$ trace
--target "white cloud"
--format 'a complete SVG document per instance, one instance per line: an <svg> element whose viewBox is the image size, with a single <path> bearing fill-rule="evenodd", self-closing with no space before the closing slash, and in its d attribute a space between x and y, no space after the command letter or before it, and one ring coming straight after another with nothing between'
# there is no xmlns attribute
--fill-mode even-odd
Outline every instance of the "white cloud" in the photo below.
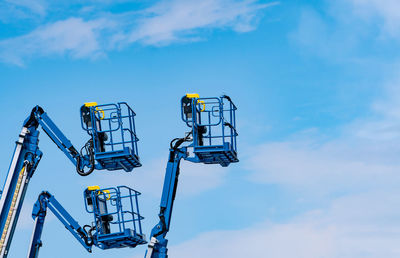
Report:
<svg viewBox="0 0 400 258"><path fill-rule="evenodd" d="M146 44L166 44L172 41L193 40L197 40L198 36L195 30L203 29L226 28L230 28L238 32L246 32L255 29L255 22L258 12L265 8L276 4L276 2L268 4L261 4L254 0L241 1L229 0L206 0L202 1L190 0L174 0L172 1L162 1L154 6L146 10L146 17L140 20L138 29L133 31L130 36L130 41L140 41Z"/></svg>
<svg viewBox="0 0 400 258"><path fill-rule="evenodd" d="M337 1L324 1L323 8L315 8L310 5L305 5L299 12L297 28L292 31L288 37L303 49L327 60L331 62L344 60L366 65L367 58L371 58L371 53L376 54L375 51L364 53L365 47L371 45L376 48L383 47L393 43L392 39L400 39L400 2L396 0L341 0Z"/></svg>
<svg viewBox="0 0 400 258"><path fill-rule="evenodd" d="M328 193L344 191L361 191L367 189L397 188L400 183L400 147L398 143L400 139L400 96L399 87L400 79L389 80L382 88L385 93L378 99L371 104L370 112L366 116L357 118L353 121L338 128L338 136L327 139L318 131L313 131L305 136L300 133L294 135L285 141L264 143L255 148L255 154L243 162L244 168L252 171L250 178L253 182L264 183L270 183L310 191L315 191Z"/></svg>
<svg viewBox="0 0 400 258"><path fill-rule="evenodd" d="M25 35L0 41L0 61L22 65L26 59L33 57L61 55L67 55L73 58L95 58L113 49L125 47L135 42L147 45L166 45L176 42L196 41L203 37L201 32L219 29L231 29L238 32L246 32L254 30L260 17L260 11L277 3L262 4L257 0L247 0L243 1L233 0L206 0L201 2L193 0L163 0L146 9L139 11L116 14L103 13L99 12L94 14L90 11L88 15L96 15L103 18L88 18L74 17L41 26ZM39 12L39 6L32 3L28 6ZM28 2L17 0L21 5ZM78 15L86 15L82 11Z"/></svg>
<svg viewBox="0 0 400 258"><path fill-rule="evenodd" d="M383 97L375 101L372 105L373 118L361 119L356 122L357 127L352 125L351 128L354 129L357 136L366 138L371 140L390 141L396 141L400 139L400 87L399 89L400 79L395 79L388 82L385 88L385 92ZM399 71L398 67L395 67L395 72Z"/></svg>
<svg viewBox="0 0 400 258"><path fill-rule="evenodd" d="M348 141L330 142L315 146L312 142L294 142L281 142L265 144L256 149L256 155L247 161L247 168L254 171L250 178L256 182L277 184L289 187L295 187L303 190L320 192L351 191L356 191L370 187L392 187L400 184L400 176L398 172L400 169L400 162L397 161L393 154L400 154L398 149L380 144L378 147L376 142L364 142ZM390 156L385 156L388 152Z"/></svg>
<svg viewBox="0 0 400 258"><path fill-rule="evenodd" d="M212 258L223 257L229 257L233 258L246 257L263 258L261 257L291 258L295 257L302 258L323 257L332 248L329 246L330 232L326 232L314 228L310 225L287 224L289 225L264 226L260 226L243 230L231 231L220 231L207 233L203 234L192 240L176 246L169 247L169 256L178 258L189 257L195 258L206 257Z"/></svg>
<svg viewBox="0 0 400 258"><path fill-rule="evenodd" d="M0 2L0 21L6 24L15 23L16 21L23 20L27 21L28 20L34 20L38 18L42 18L46 16L48 6L45 0L5 0Z"/></svg>
<svg viewBox="0 0 400 258"><path fill-rule="evenodd" d="M29 11L39 15L44 16L46 13L47 5L45 1L43 0L5 0L9 5L14 6L25 9L27 10L25 11Z"/></svg>
<svg viewBox="0 0 400 258"><path fill-rule="evenodd" d="M230 230L207 232L199 235L193 239L177 245L169 245L169 255L174 258L189 257L195 258L206 257L212 258L223 257L239 258L246 257L263 258L261 257L284 258L359 258L370 257L379 258L383 257L388 258L400 257L400 249L398 243L400 239L400 225L398 221L400 210L395 208L400 206L400 195L393 192L373 192L336 199L325 210L314 210L299 216L286 223L273 223L268 221L240 230Z"/></svg>
<svg viewBox="0 0 400 258"><path fill-rule="evenodd" d="M392 36L400 36L400 28L399 30L400 22L400 2L396 0L387 0L383 1L379 0L351 0L349 1L352 5L355 14L362 18L366 20L377 17L383 20L383 26L384 30Z"/></svg>
<svg viewBox="0 0 400 258"><path fill-rule="evenodd" d="M98 39L99 31L111 27L112 23L102 19L87 22L79 18L70 18L68 19L43 26L26 35L15 38L0 41L0 60L4 62L14 63L12 64L22 65L25 59L34 56L61 55L67 54L74 58L85 58L87 57L94 58L102 54L103 50Z"/></svg>

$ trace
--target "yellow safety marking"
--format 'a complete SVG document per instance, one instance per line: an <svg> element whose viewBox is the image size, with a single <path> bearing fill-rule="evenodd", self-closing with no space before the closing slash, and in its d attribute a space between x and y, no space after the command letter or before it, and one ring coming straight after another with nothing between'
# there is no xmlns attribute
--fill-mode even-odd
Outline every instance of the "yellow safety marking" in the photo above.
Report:
<svg viewBox="0 0 400 258"><path fill-rule="evenodd" d="M87 188L89 191L98 190L100 189L100 187L96 185L97 186L88 186Z"/></svg>
<svg viewBox="0 0 400 258"><path fill-rule="evenodd" d="M1 237L0 242L0 254L2 250L3 249L5 240L11 221L12 216L14 212L16 209L15 207L19 192L21 186L24 173L25 169L25 165L21 170L18 177L17 184L15 189L10 207L6 221L4 227Z"/></svg>
<svg viewBox="0 0 400 258"><path fill-rule="evenodd" d="M96 107L96 111L94 112L102 114L100 115L99 116L99 117L102 121L105 117L105 113L104 110L103 110L100 108Z"/></svg>
<svg viewBox="0 0 400 258"><path fill-rule="evenodd" d="M97 193L98 195L103 194L108 194L107 200L109 200L111 198L111 194L109 190L101 190L103 191L98 191ZM98 186L89 186L86 188L90 191L98 190L101 188Z"/></svg>
<svg viewBox="0 0 400 258"><path fill-rule="evenodd" d="M195 93L187 93L186 96L188 98L199 98L199 94Z"/></svg>
<svg viewBox="0 0 400 258"><path fill-rule="evenodd" d="M98 105L97 102L86 102L88 103L84 103L84 106L88 107L97 106Z"/></svg>
<svg viewBox="0 0 400 258"><path fill-rule="evenodd" d="M206 109L205 105L205 101L201 100L198 100L197 103L202 105L202 109L199 111L201 112L205 111L205 107Z"/></svg>
<svg viewBox="0 0 400 258"><path fill-rule="evenodd" d="M98 194L108 194L108 197L106 197L106 200L110 200L111 198L111 194L109 190L104 190L102 191L98 191Z"/></svg>
<svg viewBox="0 0 400 258"><path fill-rule="evenodd" d="M105 113L104 110L100 109L102 108L96 107L95 110L96 110L95 113L99 113L102 115L99 115L99 117L102 121L105 117ZM88 107L93 107L98 105L97 102L88 102L83 104L85 105L83 106Z"/></svg>

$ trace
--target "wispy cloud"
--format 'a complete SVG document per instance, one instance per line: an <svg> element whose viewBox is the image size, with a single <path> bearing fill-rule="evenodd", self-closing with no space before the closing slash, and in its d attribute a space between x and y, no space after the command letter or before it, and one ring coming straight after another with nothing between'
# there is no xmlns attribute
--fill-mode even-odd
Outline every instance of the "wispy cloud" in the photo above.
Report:
<svg viewBox="0 0 400 258"><path fill-rule="evenodd" d="M173 1L164 1L146 10L147 17L139 20L139 24L138 29L132 32L130 39L132 41L141 41L147 44L166 44L172 41L195 40L199 37L198 30L203 30L219 28L233 29L238 32L247 32L255 29L258 11L277 3L261 4L257 1L251 0L244 1L222 0L207 0L203 1L187 0L175 0Z"/></svg>
<svg viewBox="0 0 400 258"><path fill-rule="evenodd" d="M26 10L42 16L46 14L47 5L45 1L43 0L8 0L4 1L10 4Z"/></svg>
<svg viewBox="0 0 400 258"><path fill-rule="evenodd" d="M176 258L191 257L195 258L206 257L214 258L221 257L230 257L234 258L251 257L308 258L361 258L368 257L379 258L383 257L394 258L399 256L400 252L398 245L400 238L400 226L392 223L400 216L400 210L392 208L400 206L400 196L391 192L374 192L335 199L323 210L316 209L300 215L285 223L274 223L269 221L239 230L228 230L207 232L199 235L193 239L177 245L171 245L169 249L169 255Z"/></svg>
<svg viewBox="0 0 400 258"><path fill-rule="evenodd" d="M208 0L204 1L186 0L163 0L144 10L114 14L102 12L85 18L78 16L65 19L43 25L25 35L0 41L0 61L22 65L26 59L39 56L67 55L73 58L94 58L104 54L108 51L122 48L134 43L161 46L177 42L197 41L206 37L203 32L219 29L227 29L239 32L247 32L256 28L262 10L277 3L262 3L257 0Z"/></svg>
<svg viewBox="0 0 400 258"><path fill-rule="evenodd" d="M266 144L258 148L255 156L248 161L249 169L254 171L250 179L258 183L277 184L287 188L306 191L306 192L317 193L317 195L347 192L355 192L371 188L396 187L400 182L400 177L398 173L400 169L400 162L397 161L395 154L400 154L400 150L395 146L386 144L386 142L348 140L341 139L321 144L316 144L312 141L304 142L293 141L272 143Z"/></svg>
<svg viewBox="0 0 400 258"><path fill-rule="evenodd" d="M311 53L331 62L342 61L354 61L365 60L375 54L380 52L373 49L384 48L393 43L393 40L400 40L400 2L395 0L382 1L378 0L340 0L338 1L324 1L325 8L317 9L310 5L305 5L300 9L297 27L289 34L289 38L298 46L308 54ZM366 54L364 50L369 49Z"/></svg>
<svg viewBox="0 0 400 258"><path fill-rule="evenodd" d="M0 2L0 22L10 23L15 22L19 20L31 19L37 17L43 17L47 14L47 10L48 6L45 0L5 0Z"/></svg>
<svg viewBox="0 0 400 258"><path fill-rule="evenodd" d="M219 257L224 250L232 251L231 257L240 257L247 254L252 257L262 257L265 253L272 257L327 257L331 258L396 257L400 256L400 249L397 244L400 238L399 210L400 194L398 186L400 182L400 149L398 145L400 124L400 108L399 79L398 75L383 85L376 85L384 92L370 106L369 113L339 127L337 136L327 140L317 129L305 136L299 133L283 141L266 143L252 149L253 156L242 162L243 167L251 171L250 180L259 184L275 185L288 192L294 193L292 198L298 198L298 202L313 203L314 208L300 215L295 216L282 223L274 223L270 222L241 230L208 232L169 250L176 253L176 257L184 257L194 246L208 247L199 249L203 257ZM220 240L217 246L207 239ZM238 244L240 248L232 250Z"/></svg>
<svg viewBox="0 0 400 258"><path fill-rule="evenodd" d="M100 45L99 36L100 31L113 25L107 20L95 20L86 22L79 18L71 18L66 20L60 21L40 27L34 31L26 35L6 40L0 41L0 61L7 62L19 65L23 65L24 59L34 56L63 55L67 54L74 58L84 58L89 57L93 58L102 54L104 50Z"/></svg>
<svg viewBox="0 0 400 258"><path fill-rule="evenodd" d="M384 31L391 36L398 37L400 36L400 28L399 30L400 22L400 2L396 0L387 0L383 1L379 0L353 0L349 1L352 5L355 14L367 21L376 22L376 18L381 19Z"/></svg>
<svg viewBox="0 0 400 258"><path fill-rule="evenodd" d="M386 93L371 104L369 114L342 125L337 129L339 136L326 140L317 129L305 137L299 133L284 141L264 143L256 148L256 154L246 160L243 166L252 172L250 179L255 182L280 185L288 188L318 193L329 193L358 192L367 189L396 189L400 182L400 148L396 142L400 139L400 96L398 88L400 79L393 79L382 87Z"/></svg>

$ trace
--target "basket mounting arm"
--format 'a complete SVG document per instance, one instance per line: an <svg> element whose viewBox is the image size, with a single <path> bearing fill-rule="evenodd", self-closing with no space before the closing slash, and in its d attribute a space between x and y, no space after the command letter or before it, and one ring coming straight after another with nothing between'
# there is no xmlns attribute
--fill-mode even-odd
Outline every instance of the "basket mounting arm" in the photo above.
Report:
<svg viewBox="0 0 400 258"><path fill-rule="evenodd" d="M28 254L28 258L38 258L39 250L42 245L41 237L42 233L47 210L48 207L52 212L80 243L88 252L92 251L93 240L85 230L73 218L63 207L55 198L53 195L46 191L44 191L39 195L38 199L35 204L32 212L32 216L35 221L34 228L30 245Z"/></svg>
<svg viewBox="0 0 400 258"><path fill-rule="evenodd" d="M52 120L47 114L39 105L33 108L31 113L27 120L24 123L24 127L28 128L33 126L37 128L39 124L44 131L49 137L76 167L79 174L83 176L89 175L95 168L94 159L91 155L81 155L72 144L71 142L63 133ZM84 167L89 167L89 172L82 172Z"/></svg>

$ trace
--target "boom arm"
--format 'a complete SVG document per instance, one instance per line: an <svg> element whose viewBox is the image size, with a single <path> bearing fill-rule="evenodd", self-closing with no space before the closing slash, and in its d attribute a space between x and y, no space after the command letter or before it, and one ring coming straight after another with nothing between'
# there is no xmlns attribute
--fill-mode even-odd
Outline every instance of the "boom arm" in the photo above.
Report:
<svg viewBox="0 0 400 258"><path fill-rule="evenodd" d="M39 132L38 128L39 124L52 140L64 153L77 168L77 170L83 171L83 167L92 165L87 173L79 173L82 175L88 175L94 168L94 164L88 156L82 157L71 143L54 123L40 106L36 106L32 111L30 115L25 121L17 142L1 196L0 203L0 257L7 257L8 252L22 206L29 181L35 171L43 153L39 150L38 143Z"/></svg>
<svg viewBox="0 0 400 258"><path fill-rule="evenodd" d="M182 119L190 129L184 138L176 138L171 143L170 150L170 154L166 170L160 207L159 220L158 224L152 229L149 243L145 258L168 258L167 249L168 240L165 238L170 228L171 216L177 188L179 173L179 166L182 158L191 162L207 164L219 164L224 167L234 162L238 162L236 150L236 138L237 134L236 130L235 113L236 107L228 96L225 95L219 98L200 98L199 95L195 94L187 94L181 98L181 115ZM190 143L180 147L184 142ZM188 148L192 154L189 156Z"/></svg>
<svg viewBox="0 0 400 258"><path fill-rule="evenodd" d="M82 157L66 136L62 132L50 118L44 110L40 106L36 106L32 111L30 116L24 124L24 127L35 127L36 130L39 124L44 131L49 137L76 167L79 174L84 176L89 174L93 171L94 167L94 160L89 161L90 157ZM90 172L83 173L82 170L84 166L90 166Z"/></svg>
<svg viewBox="0 0 400 258"><path fill-rule="evenodd" d="M186 147L178 148L178 147L184 140L183 138L182 141L177 143L170 151L169 158L166 170L162 195L160 206L159 223L152 229L150 238L150 242L145 257L148 258L168 258L167 251L168 251L167 247L168 241L165 237L169 230L170 226L172 211L176 193L178 183L178 179L180 171L180 162L182 158L187 158L187 151Z"/></svg>
<svg viewBox="0 0 400 258"><path fill-rule="evenodd" d="M37 128L39 124L43 129L44 131L50 138L65 154L71 161L76 166L76 159L79 154L72 144L50 118L44 110L40 106L36 106L32 111L30 116L25 123L24 127L29 127L33 126Z"/></svg>
<svg viewBox="0 0 400 258"><path fill-rule="evenodd" d="M89 235L72 217L62 206L55 198L55 197L48 192L46 190L40 194L36 203L35 203L32 215L35 221L30 247L28 254L28 258L38 258L39 250L42 245L41 236L45 219L47 208L49 208L53 213L63 224L81 244L88 252L91 252L92 250L93 241Z"/></svg>

